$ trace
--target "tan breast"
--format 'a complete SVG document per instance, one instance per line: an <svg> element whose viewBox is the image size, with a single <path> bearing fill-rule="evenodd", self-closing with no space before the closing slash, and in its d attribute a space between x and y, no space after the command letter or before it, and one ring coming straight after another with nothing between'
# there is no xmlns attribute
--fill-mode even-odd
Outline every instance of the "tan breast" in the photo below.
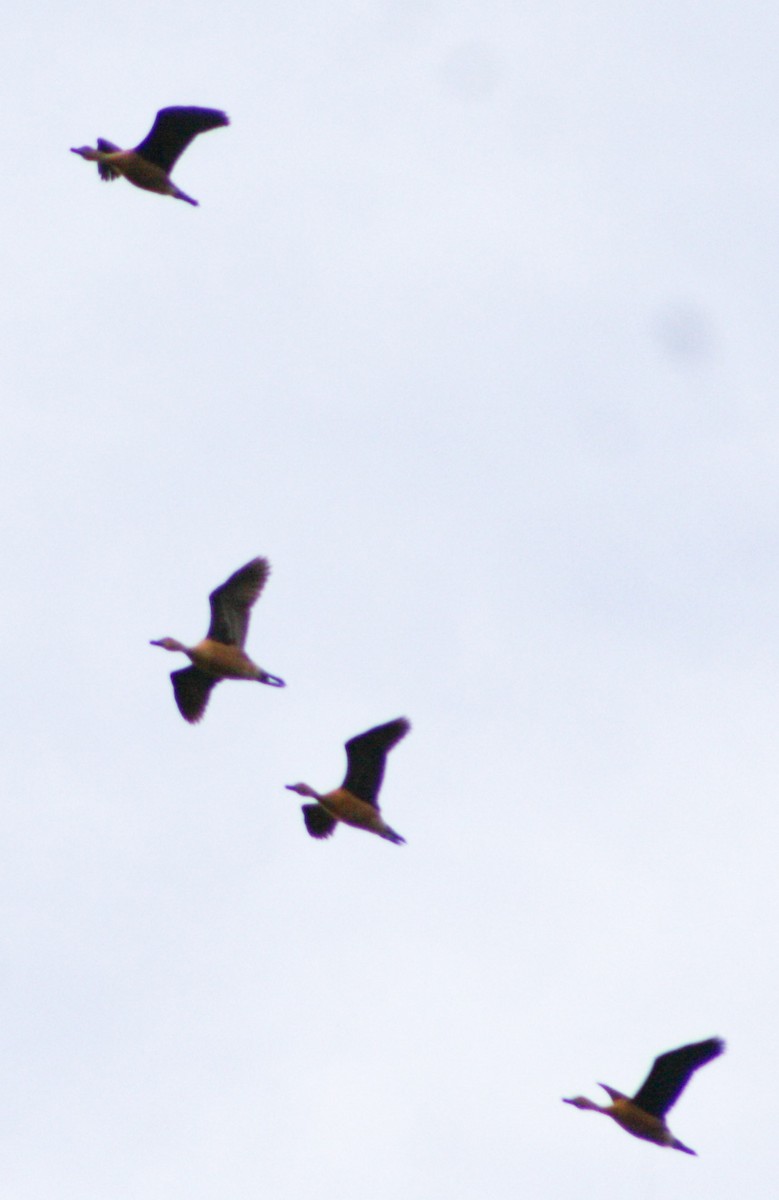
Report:
<svg viewBox="0 0 779 1200"><path fill-rule="evenodd" d="M238 647L217 642L210 639L205 639L191 649L191 660L198 668L217 678L258 679L258 669L244 651Z"/></svg>
<svg viewBox="0 0 779 1200"><path fill-rule="evenodd" d="M343 822L360 828L373 829L381 828L383 823L376 808L342 788L338 788L321 797L319 802L326 810Z"/></svg>
<svg viewBox="0 0 779 1200"><path fill-rule="evenodd" d="M624 1129L635 1136L662 1145L667 1144L670 1138L666 1125L661 1119L643 1111L637 1107L628 1099L618 1099L610 1106L609 1115Z"/></svg>
<svg viewBox="0 0 779 1200"><path fill-rule="evenodd" d="M120 172L130 182L140 188L151 191L166 194L170 191L170 182L167 175L163 169L141 157L133 151L121 151L110 156L110 165Z"/></svg>

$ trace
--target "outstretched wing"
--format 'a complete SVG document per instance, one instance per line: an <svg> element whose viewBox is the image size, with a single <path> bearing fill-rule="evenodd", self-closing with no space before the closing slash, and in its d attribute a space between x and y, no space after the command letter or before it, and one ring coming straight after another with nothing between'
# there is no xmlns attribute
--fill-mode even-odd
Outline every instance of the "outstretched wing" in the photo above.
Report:
<svg viewBox="0 0 779 1200"><path fill-rule="evenodd" d="M212 690L219 680L206 674L193 665L170 673L175 699L179 710L184 719L193 724L199 722L205 711Z"/></svg>
<svg viewBox="0 0 779 1200"><path fill-rule="evenodd" d="M135 148L135 152L148 161L158 165L168 174L180 156L197 135L206 131L229 124L229 120L225 113L218 110L192 106L186 107L174 106L159 110L151 130L144 140Z"/></svg>
<svg viewBox="0 0 779 1200"><path fill-rule="evenodd" d="M633 1099L634 1103L645 1112L661 1118L672 1108L696 1070L724 1052L725 1044L720 1038L711 1038L701 1042L686 1045L657 1057L647 1078Z"/></svg>
<svg viewBox="0 0 779 1200"><path fill-rule="evenodd" d="M313 838L323 839L331 836L335 829L337 822L324 808L317 804L302 805L304 820L308 832Z"/></svg>
<svg viewBox="0 0 779 1200"><path fill-rule="evenodd" d="M265 558L256 558L238 570L210 594L211 620L207 636L211 639L229 645L244 646L248 629L251 608L259 596L270 573L270 565Z"/></svg>
<svg viewBox="0 0 779 1200"><path fill-rule="evenodd" d="M387 752L411 730L410 722L404 718L399 718L355 736L345 743L348 761L347 772L342 786L356 797L377 807L377 798L383 779Z"/></svg>

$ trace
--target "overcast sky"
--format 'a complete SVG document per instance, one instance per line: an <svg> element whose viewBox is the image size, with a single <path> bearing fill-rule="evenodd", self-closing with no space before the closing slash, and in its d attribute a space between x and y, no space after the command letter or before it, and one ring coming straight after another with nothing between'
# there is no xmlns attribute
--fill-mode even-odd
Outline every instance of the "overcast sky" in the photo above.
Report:
<svg viewBox="0 0 779 1200"><path fill-rule="evenodd" d="M5 14L0 486L2 490L5 730L0 891L0 1020L4 1045L0 1152L5 1200L636 1200L717 1200L769 1196L776 1185L779 503L778 16L763 3L382 0L378 2L28 1ZM167 675L184 662L147 644L167 634L191 644L206 632L209 591L256 554L269 557L273 573L252 617L247 649L287 690L224 683L197 728L179 717ZM403 848L342 826L328 843L309 839L290 782L337 786L348 736L403 714L414 727L390 757L381 801ZM728 1054L699 1073L668 1121L698 1160L640 1142L560 1097L638 1088L656 1053L715 1034L728 1039ZM198 138L173 173L199 209L113 182L68 151L100 137L132 147L170 103L225 108L233 124Z"/></svg>

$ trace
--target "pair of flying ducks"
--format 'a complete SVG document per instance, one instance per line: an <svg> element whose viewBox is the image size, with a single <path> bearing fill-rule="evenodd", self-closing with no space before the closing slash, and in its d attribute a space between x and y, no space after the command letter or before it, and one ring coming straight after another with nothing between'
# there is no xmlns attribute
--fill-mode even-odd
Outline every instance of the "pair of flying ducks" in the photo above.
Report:
<svg viewBox="0 0 779 1200"><path fill-rule="evenodd" d="M258 598L270 573L270 565L265 558L257 557L239 569L210 594L211 619L206 637L190 648L170 636L150 642L169 651L185 653L192 665L171 673L175 699L182 716L190 723L201 721L212 690L223 679L253 680L275 687L285 687L284 680L256 665L244 650L252 607ZM331 836L339 821L369 831L396 844L406 841L385 823L379 810L378 797L384 774L387 753L409 732L410 724L405 718L398 718L354 737L346 742L347 770L342 786L322 795L305 783L286 785L289 789L316 802L302 806L306 828L312 837L320 839Z"/></svg>

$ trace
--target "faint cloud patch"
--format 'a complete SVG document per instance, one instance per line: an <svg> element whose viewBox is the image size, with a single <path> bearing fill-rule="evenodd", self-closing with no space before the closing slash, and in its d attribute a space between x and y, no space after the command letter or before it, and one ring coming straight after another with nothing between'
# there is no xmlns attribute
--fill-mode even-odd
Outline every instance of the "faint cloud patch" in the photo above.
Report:
<svg viewBox="0 0 779 1200"><path fill-rule="evenodd" d="M703 309L693 303L682 301L667 303L656 312L653 321L653 334L665 354L679 362L702 362L712 357L715 347L715 338L710 319Z"/></svg>
<svg viewBox="0 0 779 1200"><path fill-rule="evenodd" d="M500 80L501 70L497 57L488 45L480 41L467 41L456 46L446 56L441 67L441 77L444 90L464 102L472 102L484 100L493 94Z"/></svg>

